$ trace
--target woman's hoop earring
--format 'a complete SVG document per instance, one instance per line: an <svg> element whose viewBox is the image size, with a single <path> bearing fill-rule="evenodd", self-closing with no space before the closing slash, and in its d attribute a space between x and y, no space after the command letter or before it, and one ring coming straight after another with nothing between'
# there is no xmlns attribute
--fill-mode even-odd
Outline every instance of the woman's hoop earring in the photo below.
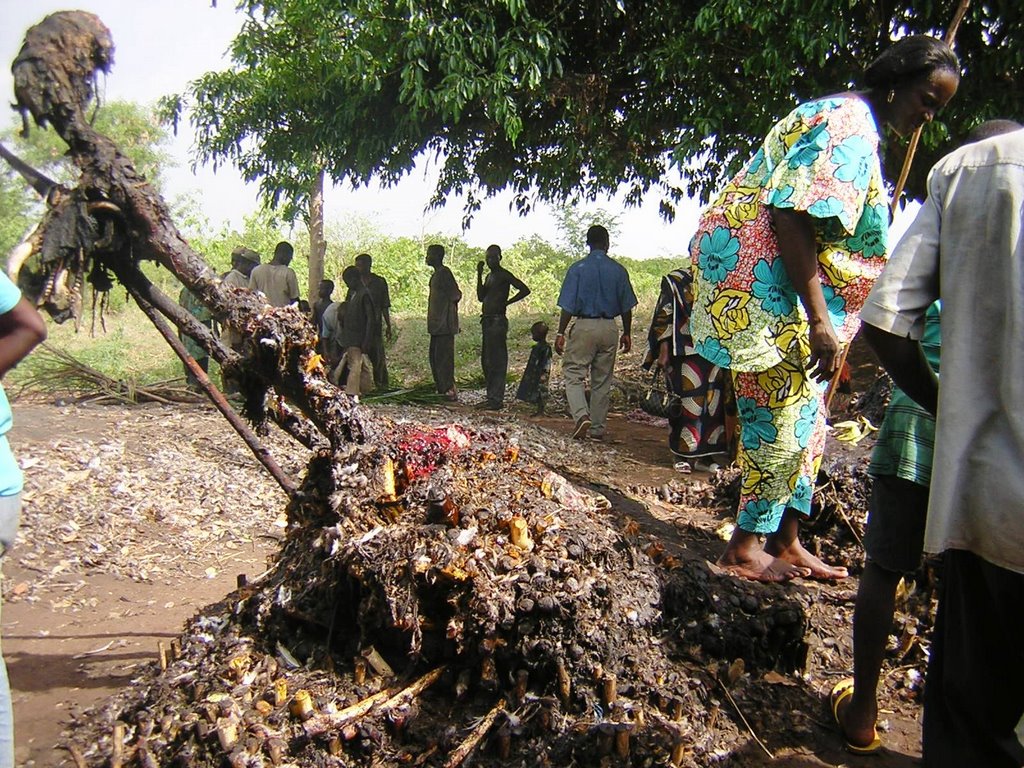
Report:
<svg viewBox="0 0 1024 768"><path fill-rule="evenodd" d="M894 101L895 93L894 89L891 89L888 94L887 99L887 103L891 103L890 104Z"/></svg>

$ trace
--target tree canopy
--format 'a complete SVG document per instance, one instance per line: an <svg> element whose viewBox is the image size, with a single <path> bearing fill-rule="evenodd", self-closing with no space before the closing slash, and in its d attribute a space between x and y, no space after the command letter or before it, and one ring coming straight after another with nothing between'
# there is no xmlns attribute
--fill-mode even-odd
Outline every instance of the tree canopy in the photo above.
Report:
<svg viewBox="0 0 1024 768"><path fill-rule="evenodd" d="M958 0L894 0L888 3L820 0L710 0L706 2L652 3L635 0L313 0L239 0L247 19L231 48L232 68L207 74L191 84L190 92L165 100L165 111L177 120L187 108L197 131L199 160L235 163L248 180L259 180L266 200L290 204L293 213L305 204L312 180L321 169L336 183L396 182L423 156L437 156L442 166L434 203L461 192L470 216L482 199L508 188L520 213L536 202L587 199L623 188L630 203L656 193L667 217L685 194L706 197L739 167L768 129L799 100L853 87L862 68L894 38L909 33L944 34ZM924 137L924 150L909 188L918 190L931 159L983 118L1019 116L1024 54L1023 12L1017 0L975 0L960 28L955 48L965 69L960 92Z"/></svg>

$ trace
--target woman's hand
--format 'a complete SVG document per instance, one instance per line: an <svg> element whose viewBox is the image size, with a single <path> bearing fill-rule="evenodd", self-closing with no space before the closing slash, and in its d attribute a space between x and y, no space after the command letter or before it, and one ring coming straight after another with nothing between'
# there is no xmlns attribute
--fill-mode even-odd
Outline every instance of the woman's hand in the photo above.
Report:
<svg viewBox="0 0 1024 768"><path fill-rule="evenodd" d="M811 377L820 382L830 382L840 365L840 344L830 321L826 317L819 321L810 323L809 335L810 355L808 370Z"/></svg>
<svg viewBox="0 0 1024 768"><path fill-rule="evenodd" d="M662 369L668 370L670 367L669 363L670 359L669 340L664 340L659 343L657 363Z"/></svg>

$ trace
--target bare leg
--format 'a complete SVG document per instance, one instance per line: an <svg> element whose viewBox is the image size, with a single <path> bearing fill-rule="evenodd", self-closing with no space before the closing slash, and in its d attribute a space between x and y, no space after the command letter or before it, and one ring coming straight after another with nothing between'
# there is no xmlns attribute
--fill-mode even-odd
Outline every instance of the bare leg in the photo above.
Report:
<svg viewBox="0 0 1024 768"><path fill-rule="evenodd" d="M781 582L810 574L810 569L791 564L771 555L761 547L758 534L741 529L737 526L724 552L718 561L718 565L738 576L751 580L766 582Z"/></svg>
<svg viewBox="0 0 1024 768"><path fill-rule="evenodd" d="M874 739L877 716L876 691L885 653L886 641L892 626L897 586L901 577L899 573L886 570L869 560L860 579L853 620L854 660L854 691L847 704L840 708L838 716L844 736L853 746L866 746Z"/></svg>
<svg viewBox="0 0 1024 768"><path fill-rule="evenodd" d="M788 507L784 513L777 532L767 536L764 549L766 553L790 564L807 570L810 576L817 579L834 580L846 578L848 573L846 568L829 566L804 548L798 538L800 513Z"/></svg>

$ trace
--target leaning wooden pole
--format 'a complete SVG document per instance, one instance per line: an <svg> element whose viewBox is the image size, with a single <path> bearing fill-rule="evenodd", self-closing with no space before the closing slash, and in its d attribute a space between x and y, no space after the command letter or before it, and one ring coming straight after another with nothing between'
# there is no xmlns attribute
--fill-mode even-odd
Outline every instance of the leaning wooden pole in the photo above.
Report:
<svg viewBox="0 0 1024 768"><path fill-rule="evenodd" d="M143 312L198 382L201 388L246 444L257 459L291 499L295 499L298 492L295 483L288 477L253 431L238 415L177 337L155 307L146 300L137 289L127 283L125 286Z"/></svg>
<svg viewBox="0 0 1024 768"><path fill-rule="evenodd" d="M890 205L890 217L894 215L897 209L913 162L923 129L923 124L915 130L910 140L900 175L895 186ZM944 42L952 48L956 35L970 5L970 0L961 0L944 38ZM830 407L852 344L852 341L841 353L838 367L830 381L826 396L826 410Z"/></svg>

